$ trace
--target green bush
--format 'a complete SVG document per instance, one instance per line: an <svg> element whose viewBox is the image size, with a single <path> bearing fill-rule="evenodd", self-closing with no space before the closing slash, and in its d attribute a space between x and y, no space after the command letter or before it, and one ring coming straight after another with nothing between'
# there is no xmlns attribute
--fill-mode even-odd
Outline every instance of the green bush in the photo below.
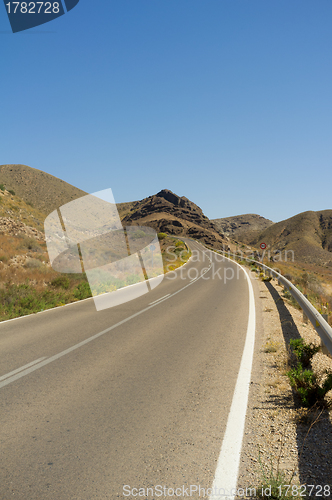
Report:
<svg viewBox="0 0 332 500"><path fill-rule="evenodd" d="M15 196L15 192L13 190L9 190L9 193L14 196Z"/></svg>
<svg viewBox="0 0 332 500"><path fill-rule="evenodd" d="M308 344L301 338L299 339L290 339L290 345L295 355L300 363L305 366L308 366L312 357L319 351L320 347L313 344L312 343Z"/></svg>
<svg viewBox="0 0 332 500"><path fill-rule="evenodd" d="M125 281L127 286L128 285L135 284L141 281L141 280L140 276L133 274L127 276Z"/></svg>
<svg viewBox="0 0 332 500"><path fill-rule="evenodd" d="M300 396L303 406L307 407L311 407L315 405L320 406L327 406L324 400L326 393L332 389L332 372L326 372L327 376L322 386L319 385L316 376L312 370L304 369L300 362L297 367L287 372L291 385Z"/></svg>
<svg viewBox="0 0 332 500"><path fill-rule="evenodd" d="M60 276L51 281L51 285L55 287L60 287L64 289L68 289L70 285L70 281L68 277L66 276Z"/></svg>
<svg viewBox="0 0 332 500"><path fill-rule="evenodd" d="M141 238L146 236L146 233L142 230L136 230L135 232L131 233L131 237L134 239L136 239Z"/></svg>
<svg viewBox="0 0 332 500"><path fill-rule="evenodd" d="M0 184L0 190L5 191L5 185L4 184Z"/></svg>
<svg viewBox="0 0 332 500"><path fill-rule="evenodd" d="M92 296L91 293L90 287L88 282L81 282L77 287L74 292L74 295L76 299L81 300Z"/></svg>
<svg viewBox="0 0 332 500"><path fill-rule="evenodd" d="M166 238L167 236L167 234L162 232L158 233L158 239L161 240Z"/></svg>
<svg viewBox="0 0 332 500"><path fill-rule="evenodd" d="M8 282L0 289L0 321L14 318L35 313L61 305L73 302L90 297L91 295L89 284L85 281L81 281L77 287L66 289L51 287L38 290L27 281L23 284L15 285ZM83 274L78 274L69 276L69 283L77 284L77 280L85 279ZM66 282L67 276L59 276L59 278L65 278L63 282L66 288Z"/></svg>

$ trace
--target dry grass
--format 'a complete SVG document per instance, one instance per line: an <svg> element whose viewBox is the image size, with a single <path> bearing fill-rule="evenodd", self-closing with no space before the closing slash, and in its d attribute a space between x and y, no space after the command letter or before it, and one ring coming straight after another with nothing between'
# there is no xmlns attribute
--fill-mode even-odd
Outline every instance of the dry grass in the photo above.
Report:
<svg viewBox="0 0 332 500"><path fill-rule="evenodd" d="M23 165L0 165L0 183L4 184L7 189L13 189L17 196L11 196L14 200L18 197L23 201L21 206L26 206L28 202L32 211L42 213L44 217L57 208L70 201L86 194L86 193L75 187L51 175L36 169Z"/></svg>
<svg viewBox="0 0 332 500"><path fill-rule="evenodd" d="M33 207L16 196L12 196L11 194L6 191L4 192L0 190L0 217L9 217L13 219L23 223L30 227L37 229L43 233L43 224L46 215L36 208Z"/></svg>
<svg viewBox="0 0 332 500"><path fill-rule="evenodd" d="M16 236L0 235L0 321L25 315L86 298L91 296L91 291L85 274L62 274L54 271L50 265L45 242L23 236ZM167 236L161 241L164 269L166 273L184 264L190 256L184 243L178 239Z"/></svg>
<svg viewBox="0 0 332 500"><path fill-rule="evenodd" d="M277 352L280 347L280 343L279 342L271 341L269 340L265 345L263 349L265 353L268 353Z"/></svg>

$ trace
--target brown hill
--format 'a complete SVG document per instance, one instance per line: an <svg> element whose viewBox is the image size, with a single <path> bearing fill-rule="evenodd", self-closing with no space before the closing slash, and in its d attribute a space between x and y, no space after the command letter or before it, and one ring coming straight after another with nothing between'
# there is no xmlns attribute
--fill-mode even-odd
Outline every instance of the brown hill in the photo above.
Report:
<svg viewBox="0 0 332 500"><path fill-rule="evenodd" d="M181 197L166 189L164 189L157 194L136 202L118 205L123 224L146 225L152 227L159 232L163 232L171 235L191 237L202 241L216 248L221 248L228 245L228 238L217 231L213 223L205 216L200 208L185 197Z"/></svg>
<svg viewBox="0 0 332 500"><path fill-rule="evenodd" d="M267 228L274 224L272 221L256 214L245 214L226 218L213 219L212 221L218 230L219 231L229 237L247 244L256 237L260 233Z"/></svg>
<svg viewBox="0 0 332 500"><path fill-rule="evenodd" d="M45 218L44 214L24 201L16 195L14 195L5 190L0 189L0 234L3 235L12 236L25 235L31 237L35 237L39 240L44 240L43 227L43 223Z"/></svg>
<svg viewBox="0 0 332 500"><path fill-rule="evenodd" d="M312 211L304 212L283 221L274 224L263 231L257 236L251 240L251 244L256 245L263 241L270 246L270 250L280 251L293 250L295 261L301 261L310 264L314 264L332 267L332 210L325 210L316 212Z"/></svg>
<svg viewBox="0 0 332 500"><path fill-rule="evenodd" d="M13 190L17 196L40 211L47 215L54 210L64 204L72 200L87 194L83 191L73 186L58 178L39 170L23 165L0 165L0 184L4 184L7 190Z"/></svg>
<svg viewBox="0 0 332 500"><path fill-rule="evenodd" d="M152 227L158 231L178 236L186 236L198 239L216 248L221 248L228 243L228 238L218 232L215 227L203 213L200 208L185 197L180 197L168 190L162 190L157 194L139 201L118 204L118 209L124 224L145 225ZM42 231L41 214L47 215L62 205L87 194L83 191L69 184L64 181L42 171L23 165L0 165L0 185L4 185L7 190L12 190L16 196L39 212L38 219L38 226Z"/></svg>

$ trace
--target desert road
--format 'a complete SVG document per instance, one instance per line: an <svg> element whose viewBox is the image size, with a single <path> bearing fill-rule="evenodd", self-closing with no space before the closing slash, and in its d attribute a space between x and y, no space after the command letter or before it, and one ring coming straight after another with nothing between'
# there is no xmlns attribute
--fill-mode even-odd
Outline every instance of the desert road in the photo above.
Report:
<svg viewBox="0 0 332 500"><path fill-rule="evenodd" d="M128 303L97 312L92 299L0 324L0 394L1 416L0 441L0 500L104 500L122 498L168 498L150 491L158 486L177 489L195 485L208 489L212 486L244 348L248 324L249 304L248 283L244 272L234 262L217 260L218 256L190 240L190 245L196 257L174 273L166 275L162 283L150 292ZM138 496L139 488L149 488L149 496Z"/></svg>

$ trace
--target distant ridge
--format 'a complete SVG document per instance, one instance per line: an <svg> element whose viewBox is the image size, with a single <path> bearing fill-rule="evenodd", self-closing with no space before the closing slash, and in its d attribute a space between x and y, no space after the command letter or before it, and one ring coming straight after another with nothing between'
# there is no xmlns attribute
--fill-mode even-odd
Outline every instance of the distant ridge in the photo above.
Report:
<svg viewBox="0 0 332 500"><path fill-rule="evenodd" d="M274 224L272 221L256 214L245 214L241 215L210 220L220 232L231 238L240 240L241 242L248 243L261 232Z"/></svg>
<svg viewBox="0 0 332 500"><path fill-rule="evenodd" d="M16 164L0 165L0 184L4 184L7 190L11 189L23 200L42 212L46 215L66 203L74 199L78 198L87 194L87 193L75 187L60 179L42 171L25 165Z"/></svg>
<svg viewBox="0 0 332 500"><path fill-rule="evenodd" d="M146 225L155 229L159 232L163 232L172 235L194 238L216 248L222 248L228 244L228 238L217 231L215 227L203 213L201 209L187 198L178 196L169 190L163 189L158 193L142 200L117 204L120 216L124 225ZM25 165L12 164L10 165L0 165L0 184L4 184L7 190L13 190L17 196L46 216L64 204L88 194L60 179L42 171Z"/></svg>
<svg viewBox="0 0 332 500"><path fill-rule="evenodd" d="M251 244L256 245L263 241L272 249L281 251L293 249L295 260L313 264L321 265L332 268L332 210L324 210L322 211L309 211L298 214L290 218L272 225L260 233L250 241Z"/></svg>

